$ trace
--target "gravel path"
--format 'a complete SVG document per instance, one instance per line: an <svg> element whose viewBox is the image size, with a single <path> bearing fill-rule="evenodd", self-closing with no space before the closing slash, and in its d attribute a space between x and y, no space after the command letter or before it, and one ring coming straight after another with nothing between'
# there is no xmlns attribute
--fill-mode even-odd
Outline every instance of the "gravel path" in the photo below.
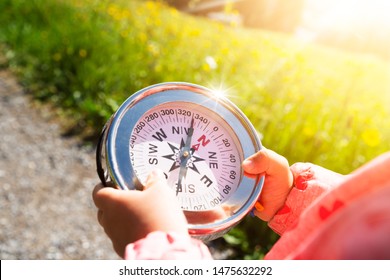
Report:
<svg viewBox="0 0 390 280"><path fill-rule="evenodd" d="M28 95L26 95L9 72L0 69L0 205L1 209L0 220L0 259L118 259L112 248L111 243L96 220L96 210L91 197L91 192L98 179L95 172L94 149L82 147L75 139L61 137L61 127L50 119L50 114L32 106Z"/></svg>
<svg viewBox="0 0 390 280"><path fill-rule="evenodd" d="M88 148L81 145L77 139L62 136L63 132L60 125L53 120L51 113L46 111L43 107L32 106L31 97L25 93L14 77L9 72L0 69L0 230L0 260L15 259L31 260L36 259L91 259L119 259L113 249L110 241L98 223L96 217L96 209L93 203L91 195L93 189L98 180L95 163L95 148ZM225 259L232 253L229 249L219 250L210 242L210 249L214 259Z"/></svg>

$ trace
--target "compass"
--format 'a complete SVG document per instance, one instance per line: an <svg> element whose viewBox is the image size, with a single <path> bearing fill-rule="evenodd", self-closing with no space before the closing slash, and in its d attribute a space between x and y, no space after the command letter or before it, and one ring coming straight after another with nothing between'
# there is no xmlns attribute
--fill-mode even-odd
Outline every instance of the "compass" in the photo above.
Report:
<svg viewBox="0 0 390 280"><path fill-rule="evenodd" d="M103 184L112 181L123 190L141 190L151 170L158 169L163 171L169 185L175 193L188 222L189 233L194 237L207 241L220 237L243 219L253 208L261 192L264 176L246 176L241 166L242 161L262 148L261 143L253 126L245 115L234 103L210 89L195 84L171 82L152 85L131 95L118 109L103 128L96 154L98 175Z"/></svg>

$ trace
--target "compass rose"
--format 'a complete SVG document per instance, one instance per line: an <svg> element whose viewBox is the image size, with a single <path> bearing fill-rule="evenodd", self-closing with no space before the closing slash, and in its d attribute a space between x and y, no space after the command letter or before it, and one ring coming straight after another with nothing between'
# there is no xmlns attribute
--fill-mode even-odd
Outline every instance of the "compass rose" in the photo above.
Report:
<svg viewBox="0 0 390 280"><path fill-rule="evenodd" d="M172 151L172 154L161 156L165 158L173 161L172 165L169 171L170 172L178 168L180 168L181 158L181 154L180 152L185 145L184 139L182 137L179 148L177 147L171 143L167 142L169 146ZM199 174L200 174L199 170L198 169L195 164L195 163L200 161L204 161L205 160L201 158L194 155L195 150L191 148L189 155L190 156L187 160L187 162L186 167L189 168Z"/></svg>

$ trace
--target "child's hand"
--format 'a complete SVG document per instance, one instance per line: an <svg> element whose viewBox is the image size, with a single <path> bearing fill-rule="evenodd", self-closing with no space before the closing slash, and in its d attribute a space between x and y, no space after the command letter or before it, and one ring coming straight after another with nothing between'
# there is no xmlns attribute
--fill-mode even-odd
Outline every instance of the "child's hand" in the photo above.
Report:
<svg viewBox="0 0 390 280"><path fill-rule="evenodd" d="M282 207L293 184L293 175L289 167L287 159L271 150L264 148L260 150L260 151L243 161L243 169L248 174L256 174L265 175L264 185L259 200L264 209L259 209L259 206L254 212L256 216L265 221L269 221L281 207Z"/></svg>
<svg viewBox="0 0 390 280"><path fill-rule="evenodd" d="M149 233L155 231L176 232L188 234L187 222L173 191L168 187L163 173L158 170L151 173L148 177L144 191L127 191L119 190L114 188L104 187L100 184L96 186L93 192L93 200L98 209L98 220L111 240L114 248L118 255L123 257L126 245L144 237Z"/></svg>

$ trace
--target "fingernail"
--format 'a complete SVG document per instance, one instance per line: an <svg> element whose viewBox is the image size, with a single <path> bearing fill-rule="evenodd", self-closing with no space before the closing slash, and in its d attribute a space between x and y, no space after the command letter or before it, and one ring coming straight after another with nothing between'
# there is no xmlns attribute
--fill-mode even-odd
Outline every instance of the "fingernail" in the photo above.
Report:
<svg viewBox="0 0 390 280"><path fill-rule="evenodd" d="M262 212L264 210L264 206L259 202L257 201L255 204L255 209L260 212Z"/></svg>
<svg viewBox="0 0 390 280"><path fill-rule="evenodd" d="M250 159L245 159L243 162L243 166L246 168L251 168L253 165L253 161Z"/></svg>
<svg viewBox="0 0 390 280"><path fill-rule="evenodd" d="M147 183L148 181L157 180L166 180L166 178L164 172L160 169L156 169L152 170L147 179Z"/></svg>
<svg viewBox="0 0 390 280"><path fill-rule="evenodd" d="M160 183L162 183L166 182L166 178L164 173L162 170L158 169L153 169L149 174L147 178L144 187L144 191L153 185L160 185Z"/></svg>

